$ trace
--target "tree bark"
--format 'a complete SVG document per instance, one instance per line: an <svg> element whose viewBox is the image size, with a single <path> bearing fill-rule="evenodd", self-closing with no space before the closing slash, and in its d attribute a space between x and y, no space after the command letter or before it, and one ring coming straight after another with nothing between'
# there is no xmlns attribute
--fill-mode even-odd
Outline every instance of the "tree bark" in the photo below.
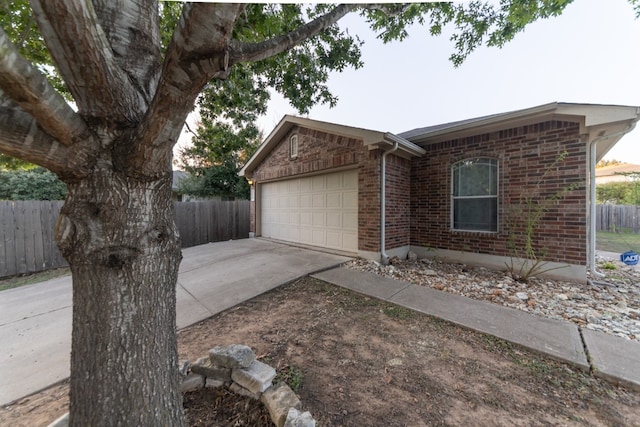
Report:
<svg viewBox="0 0 640 427"><path fill-rule="evenodd" d="M69 185L69 193L57 225L56 236L59 246L70 263L73 276L73 333L72 340L70 425L183 426L182 405L177 364L176 311L175 287L181 254L178 234L174 224L171 196L171 175L169 166L166 174L156 180L140 181L113 171L107 162L102 162L87 178Z"/></svg>

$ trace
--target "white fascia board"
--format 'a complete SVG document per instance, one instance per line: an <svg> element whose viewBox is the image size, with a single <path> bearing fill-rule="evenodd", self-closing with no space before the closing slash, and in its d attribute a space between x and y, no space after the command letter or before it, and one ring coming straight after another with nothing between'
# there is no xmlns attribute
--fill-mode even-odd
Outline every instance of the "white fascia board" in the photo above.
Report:
<svg viewBox="0 0 640 427"><path fill-rule="evenodd" d="M640 107L630 106L561 103L555 102L527 109L489 116L475 120L466 121L462 124L443 128L412 137L411 141L422 142L433 142L485 133L510 127L515 127L538 120L546 120L550 119L565 120L571 119L581 124L581 133L588 133L590 128L604 124L626 121L637 121L640 116Z"/></svg>

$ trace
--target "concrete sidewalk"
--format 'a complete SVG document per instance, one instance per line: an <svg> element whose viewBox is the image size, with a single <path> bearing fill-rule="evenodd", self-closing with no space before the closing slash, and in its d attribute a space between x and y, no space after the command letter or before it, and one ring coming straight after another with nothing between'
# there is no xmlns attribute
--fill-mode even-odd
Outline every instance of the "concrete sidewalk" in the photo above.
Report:
<svg viewBox="0 0 640 427"><path fill-rule="evenodd" d="M177 327L183 328L272 289L306 275L339 265L350 258L285 245L258 239L245 239L233 241L213 243L184 249L177 285ZM72 293L71 276L0 292L0 402L1 406L50 386L68 377L70 361L72 310Z"/></svg>
<svg viewBox="0 0 640 427"><path fill-rule="evenodd" d="M569 363L581 369L591 371L597 376L640 391L640 343L581 328L570 322L544 318L521 311L436 290L426 287L386 278L370 273L341 268L315 273L313 277L339 286L452 322L467 328L492 335L561 361Z"/></svg>

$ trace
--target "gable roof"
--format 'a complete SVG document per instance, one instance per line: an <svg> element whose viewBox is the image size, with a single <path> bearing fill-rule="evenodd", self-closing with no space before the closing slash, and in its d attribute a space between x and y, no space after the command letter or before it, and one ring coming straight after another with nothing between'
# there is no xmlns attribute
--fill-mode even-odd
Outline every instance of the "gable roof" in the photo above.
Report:
<svg viewBox="0 0 640 427"><path fill-rule="evenodd" d="M597 160L601 159L615 144L622 136L631 131L640 117L640 107L629 106L567 103L554 102L526 109L497 114L415 129L398 134L399 136L419 145L423 145L440 141L474 135L530 124L537 121L548 120L577 121L581 126L581 133L590 135L588 142L598 141L596 155Z"/></svg>
<svg viewBox="0 0 640 427"><path fill-rule="evenodd" d="M289 115L285 115L276 127L267 137L254 154L240 171L239 176L250 176L252 171L268 156L271 151L293 127L298 126L310 129L362 140L364 145L371 150L379 148L393 148L396 142L398 145L398 149L394 154L406 158L423 155L426 151L422 148L407 140L391 133L371 130L315 120Z"/></svg>

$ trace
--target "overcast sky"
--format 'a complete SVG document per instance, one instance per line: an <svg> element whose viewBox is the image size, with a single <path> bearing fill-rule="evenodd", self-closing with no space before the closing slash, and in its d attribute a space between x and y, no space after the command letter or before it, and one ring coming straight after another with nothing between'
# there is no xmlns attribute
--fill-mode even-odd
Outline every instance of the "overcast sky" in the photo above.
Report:
<svg viewBox="0 0 640 427"><path fill-rule="evenodd" d="M339 98L338 105L333 109L323 106L313 108L308 118L383 131L398 133L415 128L526 108L557 101L562 102L629 105L640 106L640 20L636 19L628 0L575 0L561 16L533 23L502 49L480 47L457 70L448 59L454 48L446 35L434 38L422 27L412 28L408 40L383 45L357 16L347 16L340 24L366 41L363 49L364 67L359 70L350 70L332 75L328 85ZM640 164L640 125L636 130L624 137L606 157ZM298 114L284 100L274 95L267 114L259 122L266 136L285 114Z"/></svg>

